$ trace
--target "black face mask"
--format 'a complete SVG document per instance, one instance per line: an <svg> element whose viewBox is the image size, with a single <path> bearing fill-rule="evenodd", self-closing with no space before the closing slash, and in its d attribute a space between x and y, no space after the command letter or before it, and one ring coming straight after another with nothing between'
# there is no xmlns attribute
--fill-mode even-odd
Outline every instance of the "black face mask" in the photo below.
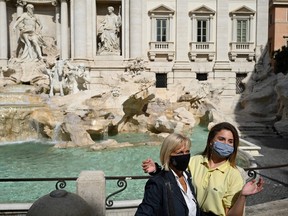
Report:
<svg viewBox="0 0 288 216"><path fill-rule="evenodd" d="M170 162L177 170L181 171L185 171L187 169L189 162L190 158L190 154L182 154L184 155L171 156L170 158Z"/></svg>

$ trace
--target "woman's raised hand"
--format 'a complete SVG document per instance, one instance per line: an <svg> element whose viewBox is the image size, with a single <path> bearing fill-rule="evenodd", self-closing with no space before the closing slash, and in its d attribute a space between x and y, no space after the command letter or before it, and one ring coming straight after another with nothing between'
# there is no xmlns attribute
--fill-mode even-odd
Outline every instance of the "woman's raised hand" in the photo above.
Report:
<svg viewBox="0 0 288 216"><path fill-rule="evenodd" d="M242 191L242 195L247 196L255 194L259 192L263 189L264 182L262 177L260 177L257 183L255 179L246 183L243 188Z"/></svg>
<svg viewBox="0 0 288 216"><path fill-rule="evenodd" d="M145 173L151 173L156 171L156 169L155 162L150 158L147 159L143 161L142 162L142 168Z"/></svg>

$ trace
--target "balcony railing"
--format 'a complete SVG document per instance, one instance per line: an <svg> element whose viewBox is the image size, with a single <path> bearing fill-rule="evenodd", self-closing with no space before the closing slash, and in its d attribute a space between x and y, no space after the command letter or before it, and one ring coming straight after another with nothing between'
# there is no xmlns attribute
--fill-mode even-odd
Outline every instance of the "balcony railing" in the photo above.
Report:
<svg viewBox="0 0 288 216"><path fill-rule="evenodd" d="M166 56L168 61L172 61L174 57L175 53L175 51L174 42L150 42L149 44L149 48L148 55L150 60L153 61L154 61L157 56Z"/></svg>
<svg viewBox="0 0 288 216"><path fill-rule="evenodd" d="M230 58L231 61L235 61L235 59L239 56L243 56L247 57L247 60L252 61L255 55L254 49L255 47L253 42L231 42L230 45L230 50L229 54Z"/></svg>
<svg viewBox="0 0 288 216"><path fill-rule="evenodd" d="M215 53L215 47L214 42L190 42L190 49L189 56L191 61L195 61L197 57L203 56L207 58L208 61L212 61L214 59Z"/></svg>

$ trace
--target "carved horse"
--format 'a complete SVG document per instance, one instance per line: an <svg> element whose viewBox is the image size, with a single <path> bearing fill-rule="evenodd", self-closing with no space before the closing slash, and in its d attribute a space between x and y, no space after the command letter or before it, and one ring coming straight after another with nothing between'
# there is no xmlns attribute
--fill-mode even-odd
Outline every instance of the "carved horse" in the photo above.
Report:
<svg viewBox="0 0 288 216"><path fill-rule="evenodd" d="M50 90L49 95L50 97L54 96L55 91L56 92L60 92L60 96L64 96L65 81L64 64L65 66L66 62L65 60L57 60L54 66L51 70L48 70L48 72L50 83Z"/></svg>

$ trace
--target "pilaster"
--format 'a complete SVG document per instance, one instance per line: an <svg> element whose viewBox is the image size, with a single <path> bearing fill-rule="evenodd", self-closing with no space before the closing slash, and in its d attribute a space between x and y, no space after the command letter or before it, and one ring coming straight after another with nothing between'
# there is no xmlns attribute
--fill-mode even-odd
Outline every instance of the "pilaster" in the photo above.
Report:
<svg viewBox="0 0 288 216"><path fill-rule="evenodd" d="M86 47L87 41L86 42L87 25L87 21L86 17L87 11L87 1L71 0L71 26L72 30L71 34L72 42L71 47L72 45L72 59L77 60L82 60L86 59L86 51L87 51Z"/></svg>
<svg viewBox="0 0 288 216"><path fill-rule="evenodd" d="M68 38L69 38L68 29L68 9L67 0L61 0L61 41L61 46L60 44L61 50L61 58L64 59L68 59L69 57Z"/></svg>
<svg viewBox="0 0 288 216"><path fill-rule="evenodd" d="M189 48L188 43L189 45L189 40L187 32L189 21L187 17L188 11L188 0L177 0L176 3L176 14L177 14L175 31L177 32L175 48L176 54L175 62L173 66L173 71L174 73L181 72L191 72L191 68L188 57ZM177 75L173 76L177 78Z"/></svg>
<svg viewBox="0 0 288 216"><path fill-rule="evenodd" d="M142 53L142 6L142 0L137 0L139 1L134 0L130 0L130 12L129 10L130 18L130 35L130 58L133 58L140 57Z"/></svg>
<svg viewBox="0 0 288 216"><path fill-rule="evenodd" d="M6 64L8 59L8 40L7 19L7 15L6 0L0 0L0 66Z"/></svg>
<svg viewBox="0 0 288 216"><path fill-rule="evenodd" d="M217 40L216 49L216 58L215 63L213 69L215 71L231 71L231 67L230 62L228 57L229 47L229 38L227 32L229 32L228 25L229 27L229 19L227 19L229 12L229 4L228 0L217 0L217 9L218 13L216 14L217 18L217 23L216 36Z"/></svg>

